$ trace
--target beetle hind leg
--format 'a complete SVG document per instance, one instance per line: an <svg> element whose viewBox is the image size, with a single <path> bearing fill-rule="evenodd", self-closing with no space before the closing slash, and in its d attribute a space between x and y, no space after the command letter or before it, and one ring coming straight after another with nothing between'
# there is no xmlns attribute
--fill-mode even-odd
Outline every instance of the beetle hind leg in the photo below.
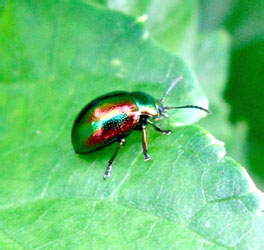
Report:
<svg viewBox="0 0 264 250"><path fill-rule="evenodd" d="M107 168L104 174L104 180L106 180L106 178L110 177L110 172L112 171L112 167L117 156L122 146L124 146L126 140L124 139L126 138L122 138L120 141L118 148L116 150L109 161L108 164Z"/></svg>

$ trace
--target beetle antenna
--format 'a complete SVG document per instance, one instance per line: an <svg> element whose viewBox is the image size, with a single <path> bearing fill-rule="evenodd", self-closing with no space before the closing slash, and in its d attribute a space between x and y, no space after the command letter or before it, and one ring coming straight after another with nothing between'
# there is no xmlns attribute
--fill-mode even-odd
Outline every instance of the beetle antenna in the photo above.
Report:
<svg viewBox="0 0 264 250"><path fill-rule="evenodd" d="M199 109L208 113L208 114L212 114L211 113L209 110L199 106L191 105L185 105L187 106L182 106L172 107L166 106L162 108L166 110L175 109L190 108Z"/></svg>
<svg viewBox="0 0 264 250"><path fill-rule="evenodd" d="M179 81L183 79L183 76L180 76L178 77L172 82L170 86L164 94L161 100L161 102L164 102L166 98L169 93L175 86Z"/></svg>

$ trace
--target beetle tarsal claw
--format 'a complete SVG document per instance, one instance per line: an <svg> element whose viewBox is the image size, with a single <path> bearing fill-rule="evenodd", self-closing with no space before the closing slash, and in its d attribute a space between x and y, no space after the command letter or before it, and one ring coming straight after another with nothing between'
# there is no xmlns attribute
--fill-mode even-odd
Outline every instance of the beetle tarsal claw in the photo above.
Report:
<svg viewBox="0 0 264 250"><path fill-rule="evenodd" d="M163 134L168 135L172 134L174 132L171 130L167 130L163 132Z"/></svg>
<svg viewBox="0 0 264 250"><path fill-rule="evenodd" d="M109 165L107 168L107 169L104 174L104 180L106 180L106 178L110 177L110 173L112 169L112 165ZM112 163L111 162L111 164L112 164Z"/></svg>
<svg viewBox="0 0 264 250"><path fill-rule="evenodd" d="M147 161L151 159L152 158L148 155L146 156L145 157L144 161Z"/></svg>
<svg viewBox="0 0 264 250"><path fill-rule="evenodd" d="M104 180L105 180L111 175L105 175L104 173Z"/></svg>
<svg viewBox="0 0 264 250"><path fill-rule="evenodd" d="M106 180L109 176L110 178L110 172L105 172L104 176L104 180Z"/></svg>

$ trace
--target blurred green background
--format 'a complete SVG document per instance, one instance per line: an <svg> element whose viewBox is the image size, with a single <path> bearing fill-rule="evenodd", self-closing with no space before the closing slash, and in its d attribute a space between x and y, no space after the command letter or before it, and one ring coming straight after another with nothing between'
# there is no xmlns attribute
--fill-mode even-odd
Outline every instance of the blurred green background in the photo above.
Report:
<svg viewBox="0 0 264 250"><path fill-rule="evenodd" d="M263 131L264 117L264 18L264 0L223 0L220 5L218 0L200 0L200 30L206 32L221 28L225 28L229 33L231 37L231 54L228 75L228 80L226 85L224 94L225 98L231 107L230 120L232 123L245 122L248 128L245 140L241 146L245 151L246 160L245 164L249 172L259 187L264 191L264 169L263 165L264 159L264 135ZM238 136L244 136L239 134Z"/></svg>

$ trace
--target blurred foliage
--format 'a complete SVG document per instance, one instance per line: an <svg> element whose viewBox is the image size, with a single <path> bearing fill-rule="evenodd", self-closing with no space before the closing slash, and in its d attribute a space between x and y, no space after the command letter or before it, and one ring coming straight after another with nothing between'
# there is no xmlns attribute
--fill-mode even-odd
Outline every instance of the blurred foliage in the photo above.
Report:
<svg viewBox="0 0 264 250"><path fill-rule="evenodd" d="M234 1L226 0L220 2L215 0L200 0L200 18L201 30L205 31L212 30L221 27L225 27L230 33L232 37L232 50L229 81L225 96L232 107L231 119L233 122L242 121L246 121L249 126L249 131L247 137L247 165L250 172L256 179L260 187L264 190L264 169L263 165L264 159L264 136L263 132L264 116L263 112L264 108L264 27L264 0L239 0Z"/></svg>
<svg viewBox="0 0 264 250"><path fill-rule="evenodd" d="M241 124L234 125L229 122L228 117L230 110L229 105L227 105L223 98L223 94L227 79L229 65L230 43L230 39L227 33L223 31L216 31L207 33L200 35L196 48L194 56L194 68L203 89L208 97L210 105L210 110L212 111L213 115L207 117L199 122L200 125L207 128L214 136L224 142L227 150L227 154L231 156L242 164L245 164L245 149L243 146L245 142L245 137L247 129L246 124L239 123Z"/></svg>
<svg viewBox="0 0 264 250"><path fill-rule="evenodd" d="M191 61L193 57L193 51L196 42L198 10L197 5L197 1L190 0L180 1L172 1L168 0L160 1L124 0L120 1L114 0L108 0L103 3L111 9L115 9L136 17L140 17L145 19L146 28L150 34L160 45L169 50L172 51L188 61Z"/></svg>

